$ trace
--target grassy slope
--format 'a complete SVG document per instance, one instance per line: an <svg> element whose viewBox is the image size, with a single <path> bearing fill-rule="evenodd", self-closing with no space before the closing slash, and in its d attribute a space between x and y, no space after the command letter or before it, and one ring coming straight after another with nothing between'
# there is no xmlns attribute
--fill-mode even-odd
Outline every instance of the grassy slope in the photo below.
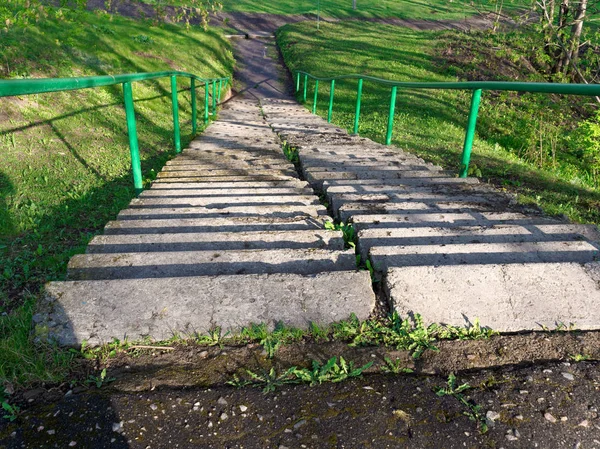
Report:
<svg viewBox="0 0 600 449"><path fill-rule="evenodd" d="M129 154L121 88L116 86L89 90L0 99L0 312L11 311L10 315L0 318L0 386L3 379L19 381L53 379L62 363L47 360L58 355L37 353L29 345L28 335L31 313L37 291L45 281L63 278L70 255L83 251L88 240L122 209L133 196ZM231 74L233 62L229 45L217 31L187 30L181 27L166 25L159 27L118 17L79 12L66 21L47 20L27 29L14 29L0 39L0 51L3 77L23 77L78 76L178 69L206 76L225 76ZM151 178L172 154L172 121L168 80L134 83L138 131L144 176ZM183 144L191 138L189 91L179 95Z"/></svg>
<svg viewBox="0 0 600 449"><path fill-rule="evenodd" d="M481 0L474 2L466 0L455 0L451 3L440 0L357 0L357 10L352 9L352 0L282 0L267 2L259 2L255 0L221 0L224 12L235 13L258 13L282 15L292 15L317 14L319 4L321 17L345 19L352 18L387 18L391 17L407 19L452 20L460 20L474 15L479 11L494 11L495 2L491 0ZM524 0L513 0L505 3L504 11L514 10L529 6ZM176 6L189 5L189 0L143 0L147 4L156 5L157 1Z"/></svg>
<svg viewBox="0 0 600 449"><path fill-rule="evenodd" d="M558 153L556 165L548 164L549 133L559 128L545 129L546 122L561 121L559 113L566 103L581 100L535 95L497 97L487 93L482 103L472 163L482 171L484 176L519 192L523 201L539 203L548 213L565 214L578 221L600 222L600 194L591 185L589 178L570 152ZM388 79L412 81L456 81L463 68L442 66L433 62L436 47L446 48L453 40L462 41L466 36L457 37L451 33L419 32L383 25L353 23L324 25L320 34L314 33L314 23L284 26L277 37L286 62L291 70L300 69L319 75L362 73ZM470 93L455 91L422 91L399 91L396 109L393 144L407 149L444 166L458 170L470 97ZM360 133L382 142L385 133L389 100L389 89L365 82ZM334 114L334 122L350 129L353 124L356 81L336 83ZM544 140L544 169L538 169L534 162L540 134ZM319 115L325 116L329 88L325 86L320 89ZM307 97L312 99L312 82ZM453 51L461 51L460 46Z"/></svg>

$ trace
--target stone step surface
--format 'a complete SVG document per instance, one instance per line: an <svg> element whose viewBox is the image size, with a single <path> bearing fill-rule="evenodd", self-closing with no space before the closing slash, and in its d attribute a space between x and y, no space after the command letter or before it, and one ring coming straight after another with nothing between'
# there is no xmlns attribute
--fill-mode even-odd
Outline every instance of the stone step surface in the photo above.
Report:
<svg viewBox="0 0 600 449"><path fill-rule="evenodd" d="M478 319L482 325L504 332L514 332L532 330L554 329L562 324L568 326L572 324L578 329L598 329L600 321L600 288L600 265L596 262L586 264L561 262L557 263L479 264L459 265L393 267L388 270L384 286L395 310L403 317L417 312L422 315L425 323L441 323L460 326L471 325Z"/></svg>
<svg viewBox="0 0 600 449"><path fill-rule="evenodd" d="M87 248L87 254L110 253L182 251L252 249L266 249L287 248L291 249L308 248L330 249L335 251L343 249L345 243L339 232L334 232L326 230L317 231L309 230L300 230L298 231L268 231L234 232L188 233L142 234L114 235L102 235L94 237L90 242Z"/></svg>
<svg viewBox="0 0 600 449"><path fill-rule="evenodd" d="M235 232L268 231L323 230L324 220L298 217L268 219L268 217L255 217L240 217L202 219L197 218L153 219L129 220L118 220L109 222L104 229L104 235L143 234L192 233Z"/></svg>
<svg viewBox="0 0 600 449"><path fill-rule="evenodd" d="M191 337L197 334L204 334L218 326L225 332L237 331L251 323L267 323L271 328L277 323L306 329L313 322L321 325L347 318L352 311L364 320L376 305L368 272L340 271L307 276L287 274L220 275L215 276L57 282L48 283L42 305L42 312L33 319L39 323L43 323L52 338L63 346L80 346L84 340L92 346L110 342L117 338L122 341L139 341L143 339L166 340L174 336Z"/></svg>
<svg viewBox="0 0 600 449"><path fill-rule="evenodd" d="M368 318L376 305L369 272L357 270L354 249L347 250L341 231L325 230L325 221L332 220L311 186L300 179L293 164L285 157L279 139L261 115L258 102L238 99L228 103L219 120L213 123L177 157L167 163L153 184L106 226L104 234L93 238L84 254L74 256L69 263L67 281L48 283L43 310L35 316L39 333L66 346L107 343L115 338L133 341L142 339L163 340L177 335L192 336L220 326L224 332L237 330L252 323L283 324L306 328L312 322L325 324L347 318L354 313L362 319Z"/></svg>
<svg viewBox="0 0 600 449"><path fill-rule="evenodd" d="M352 223L357 234L357 248L362 260L369 259L382 278L385 292L391 306L403 316L421 313L427 322L470 325L477 316L483 324L500 331L541 330L540 324L555 327L558 322L575 322L585 328L600 329L600 309L594 305L600 299L598 277L598 231L595 227L575 225L541 215L538 210L518 205L514 198L474 179L462 179L401 150L362 140L310 114L304 107L285 100L266 100L262 102L266 119L287 143L296 148L304 177L318 193L326 197L330 210L338 220Z"/></svg>
<svg viewBox="0 0 600 449"><path fill-rule="evenodd" d="M317 274L322 272L351 271L356 269L356 258L353 250L339 251L316 249L296 249L285 248L269 250L226 250L155 252L102 254L84 254L71 257L68 268L68 280L132 279L192 276L211 276L224 275L290 273L305 275Z"/></svg>

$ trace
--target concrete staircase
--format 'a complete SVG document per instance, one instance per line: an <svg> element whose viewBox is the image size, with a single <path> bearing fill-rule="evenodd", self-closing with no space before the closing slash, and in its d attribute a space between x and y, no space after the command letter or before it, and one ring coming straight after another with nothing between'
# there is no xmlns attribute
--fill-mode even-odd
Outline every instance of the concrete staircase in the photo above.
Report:
<svg viewBox="0 0 600 449"><path fill-rule="evenodd" d="M352 222L358 233L358 250L363 260L369 259L381 276L391 305L402 315L420 313L427 322L469 325L477 318L485 325L500 331L532 330L572 323L581 329L600 329L600 283L599 246L600 234L595 226L576 225L542 216L539 212L519 207L512 198L474 179L461 179L410 154L350 134L314 116L292 100L267 98L262 104L267 120L280 137L298 150L304 177L315 189L327 197L332 212L339 221Z"/></svg>
<svg viewBox="0 0 600 449"><path fill-rule="evenodd" d="M278 67L264 49L268 42L248 39L236 43L241 62L237 79L246 98L230 101L207 131L179 156L168 163L154 184L107 225L104 234L91 240L86 254L76 256L70 261L67 281L49 283L41 311L34 318L37 334L56 339L61 345L97 344L117 338L164 340L175 335L201 333L217 326L233 331L252 322L281 323L305 327L309 322L326 323L346 318L351 312L365 320L376 308L369 272L356 270L354 251L345 250L341 233L323 229L325 220L331 219L316 194L327 199L331 213L340 221L351 222L358 233L357 250L362 260L369 259L380 276L389 305L403 316L420 313L426 322L469 326L477 317L483 326L506 332L532 330L573 323L580 329L600 329L600 235L596 227L575 225L543 216L540 212L518 206L512 198L474 179L461 179L406 152L351 135L313 115L287 95L277 76ZM293 165L284 158L279 138L298 150L302 181Z"/></svg>
<svg viewBox="0 0 600 449"><path fill-rule="evenodd" d="M144 192L106 226L104 234L92 239L85 254L73 256L69 264L67 281L48 283L42 312L34 317L40 330L63 345L76 346L86 340L90 345L110 342L113 338L135 340L146 338L165 340L177 335L188 336L219 326L225 331L238 329L253 322L281 323L305 328L310 322L327 323L343 319L354 313L364 319L373 311L375 300L368 271L357 272L354 251L345 249L341 232L324 230L324 221L330 219L310 186L299 180L294 166L284 157L279 140L262 118L257 101L239 100L230 104L204 134L179 156L168 163L150 189Z"/></svg>

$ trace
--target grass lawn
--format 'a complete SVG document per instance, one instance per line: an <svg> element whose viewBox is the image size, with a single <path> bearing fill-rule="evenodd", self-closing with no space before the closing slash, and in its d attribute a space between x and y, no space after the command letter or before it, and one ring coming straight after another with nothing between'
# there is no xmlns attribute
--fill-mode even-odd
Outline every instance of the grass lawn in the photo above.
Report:
<svg viewBox="0 0 600 449"><path fill-rule="evenodd" d="M536 94L501 94L489 92L483 96L471 166L486 179L518 193L522 201L537 203L551 214L564 214L577 221L600 223L600 194L576 150L569 146L570 133L578 122L571 114L585 114L587 99ZM513 70L519 71L519 58L496 41L502 39L511 42L511 36L498 37L481 34L457 34L453 32L420 32L381 24L350 22L342 24L324 24L317 34L313 24L305 23L284 26L278 33L278 42L290 70L304 70L319 76L358 73L399 81L456 81L465 77L472 68L476 77L485 73L486 59L498 58L503 61L509 56L515 60ZM395 115L393 144L441 165L458 171L470 101L470 92L453 91L399 90ZM390 88L365 81L359 133L383 143L388 116ZM333 121L351 131L353 124L357 81L336 82ZM455 57L465 52L470 38L493 53L488 55L481 53L469 54L454 65L439 55L449 52ZM329 94L328 83L322 83L319 92L318 114L326 117ZM498 79L511 79L511 71L495 71L491 67L488 79L498 73ZM308 107L312 106L314 82L309 84ZM540 75L532 70L526 79L540 81Z"/></svg>
<svg viewBox="0 0 600 449"><path fill-rule="evenodd" d="M355 11L352 7L352 0L282 0L267 2L259 2L255 0L221 0L224 12L235 13L258 13L282 15L297 15L312 14L317 15L319 10L321 17L342 19L355 18L387 18L391 17L407 19L452 20L458 20L473 16L479 11L493 12L496 2L488 0L480 0L475 2L464 0L455 0L451 2L439 0L357 0L357 7ZM189 0L143 0L146 4L155 5L165 5L184 6L189 5ZM505 4L504 11L512 11L529 7L531 5L521 0L515 0Z"/></svg>
<svg viewBox="0 0 600 449"><path fill-rule="evenodd" d="M35 381L52 381L64 375L70 355L66 353L39 351L31 346L29 336L31 317L38 293L45 281L63 279L70 256L83 251L88 241L134 197L127 134L121 86L87 90L6 98L0 99L0 386L6 380L22 385ZM0 37L0 76L4 78L57 77L82 76L170 70L188 71L205 77L228 76L232 73L233 59L229 44L216 29L208 32L171 25L154 26L146 21L134 21L101 13L67 12L63 21L50 17L26 28L12 28ZM172 122L169 80L133 83L143 176L149 180L172 155ZM183 144L191 140L190 93L186 91L179 94ZM179 89L189 88L188 81L181 81Z"/></svg>

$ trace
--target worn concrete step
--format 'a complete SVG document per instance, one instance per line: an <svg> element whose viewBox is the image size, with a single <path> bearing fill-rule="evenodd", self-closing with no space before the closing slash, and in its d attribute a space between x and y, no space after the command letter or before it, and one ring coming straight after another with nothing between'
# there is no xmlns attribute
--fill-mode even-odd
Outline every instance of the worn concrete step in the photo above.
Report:
<svg viewBox="0 0 600 449"><path fill-rule="evenodd" d="M244 203L236 204L221 204L216 207L212 206L195 206L183 201L171 201L166 204L150 204L146 205L142 204L131 204L128 209L121 211L118 216L118 219L131 219L131 216L150 215L167 217L165 216L180 215L186 215L179 218L212 218L263 216L284 217L295 216L317 217L322 216L327 214L327 210L322 206L318 204L304 205L305 204L267 203L256 203L248 204Z"/></svg>
<svg viewBox="0 0 600 449"><path fill-rule="evenodd" d="M386 271L392 267L405 266L434 266L457 265L488 264L545 263L586 263L600 260L600 253L597 246L587 241L532 241L523 243L475 243L408 246L372 246L369 251L370 258L376 270Z"/></svg>
<svg viewBox="0 0 600 449"><path fill-rule="evenodd" d="M269 249L297 249L306 248L340 250L344 249L344 242L340 232L326 230L302 230L279 232L270 231L232 232L194 233L104 235L93 237L86 250L87 254L137 252L190 251Z"/></svg>
<svg viewBox="0 0 600 449"><path fill-rule="evenodd" d="M256 168L249 167L234 169L236 168L224 169L208 169L201 171L190 170L170 171L160 171L157 176L158 179L167 178L190 178L195 177L204 178L230 176L258 177L269 176L278 176L297 177L296 171L291 168L263 170Z"/></svg>
<svg viewBox="0 0 600 449"><path fill-rule="evenodd" d="M375 307L375 296L371 288L371 281L368 271L325 273L308 276L293 274L234 275L144 279L54 282L47 284L45 298L40 302L43 312L34 318L38 325L49 332L49 338L54 339L62 346L79 346L85 340L90 346L110 342L114 339L136 341L143 339L165 340L177 335L190 335L207 332L219 325L224 332L237 330L252 323L266 323L271 327L276 323L305 328L312 322L322 325L348 318L353 312L361 319L366 319Z"/></svg>
<svg viewBox="0 0 600 449"><path fill-rule="evenodd" d="M201 176L161 177L153 181L153 186L156 184L183 183L209 183L232 182L238 182L261 181L265 182L276 181L287 181L293 178L289 175L275 175L277 174L269 175L260 175L247 176L234 175L214 176Z"/></svg>
<svg viewBox="0 0 600 449"><path fill-rule="evenodd" d="M314 195L314 191L309 188L286 187L282 188L243 188L221 189L151 189L143 191L138 198L190 198L196 197L207 198L214 198L218 197L227 198L237 198L241 196L248 197L272 197L307 196Z"/></svg>
<svg viewBox="0 0 600 449"><path fill-rule="evenodd" d="M529 216L514 212L496 212L471 210L460 212L437 212L394 214L374 214L356 215L352 217L353 226L357 230L372 228L382 228L387 229L413 227L448 227L471 226L490 226L504 224L528 225L564 223L556 220L540 216Z"/></svg>
<svg viewBox="0 0 600 449"><path fill-rule="evenodd" d="M235 196L231 195L215 196L180 196L175 199L171 196L164 196L160 195L152 196L146 196L133 199L130 203L130 207L175 206L176 203L179 207L202 207L208 209L221 209L228 208L232 206L255 206L268 205L297 206L320 205L318 198L314 195L303 195L296 193L286 195L282 194L266 195L239 195Z"/></svg>
<svg viewBox="0 0 600 449"><path fill-rule="evenodd" d="M227 154L204 153L196 157L183 160L173 160L166 164L169 169L185 167L189 165L194 166L217 163L222 164L271 164L290 163L280 151L274 151L269 154L258 155L250 153L246 153L241 150Z"/></svg>
<svg viewBox="0 0 600 449"><path fill-rule="evenodd" d="M225 136L217 136L203 135L202 141L195 141L190 144L190 148L183 152L184 157L195 157L195 153L209 151L239 150L244 153L253 152L257 152L257 155L272 153L281 148L278 138L258 138L245 139L243 142L238 139L227 140Z"/></svg>
<svg viewBox="0 0 600 449"><path fill-rule="evenodd" d="M600 329L600 266L597 261L584 265L577 263L522 263L503 265L490 264L466 265L418 266L392 268L388 271L384 284L387 293L392 301L393 308L403 316L419 312L426 323L442 323L460 326L472 324L477 317L483 325L501 332L542 330L542 325L554 330L561 323L565 325L574 324L577 329Z"/></svg>
<svg viewBox="0 0 600 449"><path fill-rule="evenodd" d="M179 165L171 165L163 167L162 172L176 173L179 172L204 172L218 170L231 170L235 171L252 169L251 170L269 171L294 170L293 165L282 158L278 161L269 163L262 162L257 160L250 163L243 161L230 162L210 161L203 161L195 164Z"/></svg>
<svg viewBox="0 0 600 449"><path fill-rule="evenodd" d="M258 231L281 231L304 230L324 230L323 220L314 218L308 219L299 217L267 219L268 217L239 218L231 217L229 218L190 219L182 218L171 219L119 220L109 222L104 229L104 234L111 235L140 234L185 233L239 232Z"/></svg>
<svg viewBox="0 0 600 449"><path fill-rule="evenodd" d="M338 219L344 222L353 221L355 217L361 215L384 214L396 214L404 216L440 212L446 214L450 214L476 212L488 212L505 209L510 204L508 200L504 202L495 198L487 198L483 196L457 196L450 198L453 202L445 202L443 198L436 199L432 198L415 199L408 197L404 201L400 200L394 200L387 202L349 202L345 203L341 200L335 201L337 197L333 197L334 210Z"/></svg>
<svg viewBox="0 0 600 449"><path fill-rule="evenodd" d="M397 170L419 170L440 171L441 167L429 166L425 166L415 161L409 160L384 160L371 160L367 159L361 160L346 160L342 159L337 161L326 161L315 159L304 160L300 158L302 168L303 172L328 171L336 172L345 171L386 170L384 171Z"/></svg>
<svg viewBox="0 0 600 449"><path fill-rule="evenodd" d="M404 178L408 179L415 178L446 178L450 176L450 172L438 171L440 172L434 172L427 170L373 170L349 171L310 171L304 174L307 181L321 190L325 181L338 180L379 179L399 179Z"/></svg>
<svg viewBox="0 0 600 449"><path fill-rule="evenodd" d="M600 234L596 226L588 225L560 224L522 225L495 225L490 227L478 226L453 227L447 228L434 227L396 228L387 229L383 228L365 229L358 232L358 250L363 258L367 257L370 249L374 247L401 246L438 245L442 246L463 244L463 245L487 243L500 244L547 242L555 241L560 242L590 240L594 246L600 241Z"/></svg>
<svg viewBox="0 0 600 449"><path fill-rule="evenodd" d="M478 185L472 191L480 191L478 178L467 178L449 177L447 178L435 178L429 179L425 178L405 179L392 179L380 180L372 179L350 180L334 180L323 182L323 190L330 194L341 193L384 193L387 191L406 191L409 189L418 191L421 188L435 188L439 190L451 189L456 190L462 186L473 185ZM448 186L449 183L456 186Z"/></svg>
<svg viewBox="0 0 600 449"><path fill-rule="evenodd" d="M261 205L260 207L252 206L233 206L225 209L211 210L203 210L197 207L181 206L174 205L170 207L138 208L125 209L118 214L118 220L130 220L177 219L229 219L233 221L242 220L268 220L311 219L319 219L328 217L327 210L322 206L289 206L281 205L269 206Z"/></svg>
<svg viewBox="0 0 600 449"><path fill-rule="evenodd" d="M315 249L274 249L276 250L198 251L188 251L145 253L95 254L75 255L70 261L68 267L68 280L130 279L243 274L293 273L307 275L323 272L350 271L356 268L356 257L353 250L343 251L335 251Z"/></svg>
<svg viewBox="0 0 600 449"><path fill-rule="evenodd" d="M290 179L266 181L250 181L252 180L215 182L208 184L204 183L184 182L173 182L166 184L157 184L147 191L173 190L190 191L195 191L204 190L208 191L226 189L247 189L249 190L267 188L310 188L309 184L296 178Z"/></svg>

